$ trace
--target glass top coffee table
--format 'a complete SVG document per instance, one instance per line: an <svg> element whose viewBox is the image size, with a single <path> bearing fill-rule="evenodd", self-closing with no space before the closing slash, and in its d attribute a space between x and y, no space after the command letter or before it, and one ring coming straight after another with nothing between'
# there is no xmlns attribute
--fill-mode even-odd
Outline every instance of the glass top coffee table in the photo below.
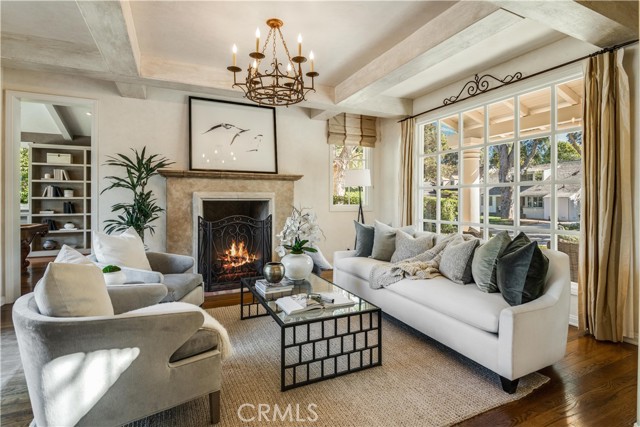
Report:
<svg viewBox="0 0 640 427"><path fill-rule="evenodd" d="M292 295L324 292L339 293L355 302L352 306L329 309L313 310L297 314L287 315L276 306L275 300L268 300L255 290L255 282L262 277L242 278L241 283L241 320L270 315L280 327L281 357L281 387L282 391L381 365L382 361L382 320L380 308L326 280L312 274L308 279L295 284Z"/></svg>

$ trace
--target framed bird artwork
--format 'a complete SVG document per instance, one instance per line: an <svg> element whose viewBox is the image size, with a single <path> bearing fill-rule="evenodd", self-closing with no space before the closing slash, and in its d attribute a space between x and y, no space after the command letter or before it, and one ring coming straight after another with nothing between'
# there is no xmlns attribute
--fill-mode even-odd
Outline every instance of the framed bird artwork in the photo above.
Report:
<svg viewBox="0 0 640 427"><path fill-rule="evenodd" d="M276 111L274 107L263 106L195 97L189 97L189 129L190 169L234 172L277 173Z"/></svg>

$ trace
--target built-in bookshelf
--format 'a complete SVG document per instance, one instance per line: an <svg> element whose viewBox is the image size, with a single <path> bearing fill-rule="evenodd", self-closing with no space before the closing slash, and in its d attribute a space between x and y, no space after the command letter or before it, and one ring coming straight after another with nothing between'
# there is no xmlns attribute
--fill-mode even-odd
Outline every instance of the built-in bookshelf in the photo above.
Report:
<svg viewBox="0 0 640 427"><path fill-rule="evenodd" d="M90 146L29 143L29 196L28 201L29 209L27 221L31 223L48 223L50 227L49 233L44 237L36 237L32 242L30 256L56 256L63 244L69 245L84 253L89 253L91 246L91 151ZM55 249L44 248L47 240L55 242ZM65 224L74 224L72 229L65 228Z"/></svg>

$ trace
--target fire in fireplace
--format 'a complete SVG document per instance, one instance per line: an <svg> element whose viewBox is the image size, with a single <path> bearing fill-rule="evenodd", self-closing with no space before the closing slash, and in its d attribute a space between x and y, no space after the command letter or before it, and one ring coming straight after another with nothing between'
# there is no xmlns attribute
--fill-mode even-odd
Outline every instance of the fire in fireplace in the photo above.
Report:
<svg viewBox="0 0 640 427"><path fill-rule="evenodd" d="M259 220L245 215L232 215L221 219L210 221L198 216L198 270L204 277L205 291L209 292L237 288L241 278L260 275L265 263L271 261L271 226L272 218L270 214L264 219Z"/></svg>

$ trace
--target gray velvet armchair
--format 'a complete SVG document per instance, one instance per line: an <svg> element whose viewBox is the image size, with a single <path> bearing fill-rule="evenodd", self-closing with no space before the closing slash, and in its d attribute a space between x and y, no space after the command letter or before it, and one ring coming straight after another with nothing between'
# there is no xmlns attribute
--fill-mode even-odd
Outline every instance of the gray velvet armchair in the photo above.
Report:
<svg viewBox="0 0 640 427"><path fill-rule="evenodd" d="M126 283L162 283L168 288L168 292L163 302L171 302L175 301L186 302L196 305L201 305L204 301L204 291L202 274L193 273L195 262L194 258L190 256L166 253L147 251L146 255L152 270L150 271L123 267L122 269L126 276ZM94 262L97 262L95 255L91 254L88 258Z"/></svg>
<svg viewBox="0 0 640 427"><path fill-rule="evenodd" d="M202 328L204 317L200 311L183 310L186 305L178 304L155 305L168 293L164 285L145 284L117 286L109 289L115 316L105 316L63 318L43 316L39 311L33 293L22 296L14 304L13 319L34 415L34 426L112 426L121 425L153 414L202 396L209 396L212 424L219 421L219 397L221 382L221 357L216 336L208 336ZM124 313L153 303L155 311L143 313Z"/></svg>

